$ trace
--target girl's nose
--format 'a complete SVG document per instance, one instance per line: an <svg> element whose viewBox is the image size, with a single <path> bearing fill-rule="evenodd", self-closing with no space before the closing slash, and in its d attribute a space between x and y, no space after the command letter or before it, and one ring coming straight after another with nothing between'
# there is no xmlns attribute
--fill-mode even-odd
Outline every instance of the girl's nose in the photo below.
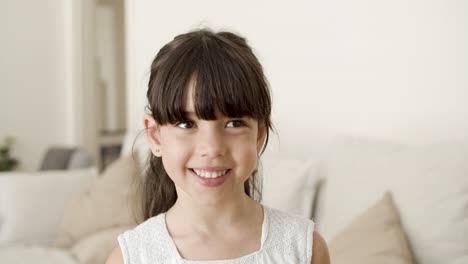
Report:
<svg viewBox="0 0 468 264"><path fill-rule="evenodd" d="M226 146L222 134L222 132L217 130L218 129L207 129L199 131L200 135L197 138L198 152L201 156L209 158L214 158L220 156L224 156L226 151Z"/></svg>

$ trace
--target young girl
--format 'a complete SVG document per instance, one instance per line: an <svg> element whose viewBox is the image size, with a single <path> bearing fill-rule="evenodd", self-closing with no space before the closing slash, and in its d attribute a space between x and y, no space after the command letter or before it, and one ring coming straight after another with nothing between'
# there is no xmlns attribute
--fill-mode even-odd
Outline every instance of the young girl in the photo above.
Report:
<svg viewBox="0 0 468 264"><path fill-rule="evenodd" d="M145 196L143 210L145 222L118 237L119 244L108 258L107 264L123 263L128 264L171 263L221 263L225 264L258 263L329 263L327 246L315 229L312 221L287 214L260 204L260 194L256 177L259 156L267 144L270 129L271 97L262 67L243 37L227 32L216 33L209 30L199 30L178 36L160 50L152 64L147 96L150 113L145 115L144 123L152 154L149 163L144 185Z"/></svg>

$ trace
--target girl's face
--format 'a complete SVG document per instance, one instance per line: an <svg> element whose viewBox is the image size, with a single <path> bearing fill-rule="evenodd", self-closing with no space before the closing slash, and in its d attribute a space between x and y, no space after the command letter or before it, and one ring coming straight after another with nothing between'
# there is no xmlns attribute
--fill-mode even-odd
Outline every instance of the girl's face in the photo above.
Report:
<svg viewBox="0 0 468 264"><path fill-rule="evenodd" d="M194 112L194 105L192 99L192 87L189 87L186 97L184 110L187 114L187 120L174 125L170 124L158 126L149 114L145 116L145 125L148 129L148 137L153 154L161 157L166 171L175 184L179 199L189 198L198 203L207 204L212 204L229 199L236 199L245 194L244 184L256 167L258 155L263 145L266 134L266 127L250 117L230 118L217 113L217 120L204 120L198 119Z"/></svg>

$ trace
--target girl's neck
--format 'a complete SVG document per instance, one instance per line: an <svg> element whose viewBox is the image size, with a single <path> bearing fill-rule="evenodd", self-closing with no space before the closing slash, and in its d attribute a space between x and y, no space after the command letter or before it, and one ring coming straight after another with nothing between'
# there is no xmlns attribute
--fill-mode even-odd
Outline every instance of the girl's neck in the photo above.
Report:
<svg viewBox="0 0 468 264"><path fill-rule="evenodd" d="M206 234L222 232L227 226L240 226L252 224L257 224L262 217L258 217L264 214L260 204L253 200L248 195L244 195L239 199L206 205L197 203L193 200L186 197L178 197L178 199L172 208L167 212L166 217L167 221L180 227L185 226L185 228Z"/></svg>

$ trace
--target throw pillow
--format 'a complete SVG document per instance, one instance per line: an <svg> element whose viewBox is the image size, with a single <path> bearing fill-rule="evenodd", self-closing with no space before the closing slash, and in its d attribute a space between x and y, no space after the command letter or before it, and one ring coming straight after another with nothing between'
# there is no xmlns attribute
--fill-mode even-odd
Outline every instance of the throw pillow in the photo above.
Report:
<svg viewBox="0 0 468 264"><path fill-rule="evenodd" d="M462 141L442 142L424 145L405 145L379 140L354 137L338 137L330 147L322 170L325 183L320 190L316 218L317 228L328 242L350 223L353 219L376 201L384 191L390 190L398 207L402 224L411 242L413 251L418 262L430 264L447 263L468 263L468 234L468 215L468 144Z"/></svg>
<svg viewBox="0 0 468 264"><path fill-rule="evenodd" d="M333 264L345 264L349 263L372 264L377 263L384 264L410 264L414 263L414 258L404 231L401 225L398 211L394 204L390 193L386 192L383 198L374 205L359 216L329 244L331 259Z"/></svg>
<svg viewBox="0 0 468 264"><path fill-rule="evenodd" d="M275 156L261 158L259 171L263 181L263 204L280 210L288 213L295 214L310 219L312 215L312 210L317 187L319 182L318 173L318 159L298 159Z"/></svg>
<svg viewBox="0 0 468 264"><path fill-rule="evenodd" d="M110 165L95 181L89 190L72 200L66 207L58 238L55 242L55 246L62 247L69 247L82 238L90 234L112 227L136 224L138 212L136 211L138 202L135 195L134 188L138 185L141 178L138 163L133 160L131 156L127 156L120 158Z"/></svg>
<svg viewBox="0 0 468 264"><path fill-rule="evenodd" d="M127 230L133 229L136 226L131 225L129 226L123 226L106 229L90 235L83 238L75 243L71 249L71 253L78 259L80 264L100 264L104 263L114 248L118 245L117 239L118 235L122 233Z"/></svg>

